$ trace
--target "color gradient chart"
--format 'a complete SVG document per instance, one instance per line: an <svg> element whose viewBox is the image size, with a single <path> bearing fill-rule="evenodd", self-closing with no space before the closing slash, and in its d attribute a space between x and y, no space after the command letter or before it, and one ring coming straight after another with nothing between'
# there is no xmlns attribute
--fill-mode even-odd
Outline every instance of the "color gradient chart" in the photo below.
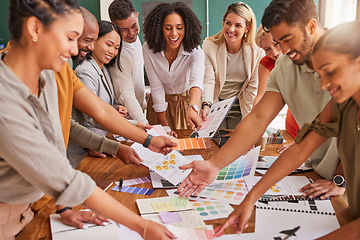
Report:
<svg viewBox="0 0 360 240"><path fill-rule="evenodd" d="M242 192L238 192L219 190L212 189L208 188L204 188L199 194L200 195L196 196L191 195L188 199L191 200L200 201L219 202L231 204L238 205L242 202L245 197L247 193ZM177 189L174 189L170 190L166 190L169 196L178 196L179 194L180 193L175 190Z"/></svg>
<svg viewBox="0 0 360 240"><path fill-rule="evenodd" d="M183 150L200 149L206 149L206 147L205 142L203 138L185 138L183 139L173 139L174 142L175 140L178 144L178 146L174 147L173 146L173 150Z"/></svg>
<svg viewBox="0 0 360 240"><path fill-rule="evenodd" d="M124 186L121 188L121 192L131 193L135 194L146 195L150 195L156 190L152 189L142 188L136 187ZM119 191L119 185L117 185L113 188L111 189L114 191Z"/></svg>
<svg viewBox="0 0 360 240"><path fill-rule="evenodd" d="M228 204L217 202L203 201L198 201L190 200L190 202L193 207L199 214L204 221L207 220L219 219L223 218L227 218L233 210L233 208Z"/></svg>
<svg viewBox="0 0 360 240"><path fill-rule="evenodd" d="M239 192L248 192L248 189L244 180L239 180L235 181L221 182L216 182L211 184L206 187L208 188L219 189L223 190Z"/></svg>
<svg viewBox="0 0 360 240"><path fill-rule="evenodd" d="M236 160L232 163L221 170L220 170L216 179L217 181L232 180L243 178L243 177L254 176L255 171L258 159L260 148L260 146L257 147L252 149L245 155L241 156Z"/></svg>

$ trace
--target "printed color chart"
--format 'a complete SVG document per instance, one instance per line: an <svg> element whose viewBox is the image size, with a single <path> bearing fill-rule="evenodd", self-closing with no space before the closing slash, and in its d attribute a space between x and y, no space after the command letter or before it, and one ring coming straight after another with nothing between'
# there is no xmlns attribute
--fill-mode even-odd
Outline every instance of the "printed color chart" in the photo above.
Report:
<svg viewBox="0 0 360 240"><path fill-rule="evenodd" d="M241 178L249 176L254 176L255 169L257 164L258 157L260 149L260 146L257 147L251 150L245 155L240 157L232 163L221 170L220 170L216 179L216 180L220 181L225 180L232 180Z"/></svg>
<svg viewBox="0 0 360 240"><path fill-rule="evenodd" d="M204 221L206 220L210 220L223 218L227 218L233 210L233 208L228 204L218 202L214 202L206 201L202 202L198 201L190 200L190 202L195 210L196 210Z"/></svg>

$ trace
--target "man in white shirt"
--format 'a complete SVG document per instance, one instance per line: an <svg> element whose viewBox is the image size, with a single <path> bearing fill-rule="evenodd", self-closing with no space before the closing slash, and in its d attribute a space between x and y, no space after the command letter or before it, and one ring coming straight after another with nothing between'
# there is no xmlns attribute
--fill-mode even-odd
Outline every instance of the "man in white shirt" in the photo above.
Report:
<svg viewBox="0 0 360 240"><path fill-rule="evenodd" d="M133 119L146 124L148 122L143 111L146 109L144 75L144 63L141 43L138 37L139 29L138 14L130 0L114 0L109 7L109 14L111 21L119 27L122 38L122 50L120 56L120 63L118 62L112 67L109 70L115 90L115 97L117 101L125 106L128 110L128 115Z"/></svg>

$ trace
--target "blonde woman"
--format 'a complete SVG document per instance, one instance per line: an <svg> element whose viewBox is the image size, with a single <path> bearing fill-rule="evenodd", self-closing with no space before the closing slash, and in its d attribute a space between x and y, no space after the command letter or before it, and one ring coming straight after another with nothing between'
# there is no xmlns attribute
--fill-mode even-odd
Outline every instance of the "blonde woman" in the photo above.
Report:
<svg viewBox="0 0 360 240"><path fill-rule="evenodd" d="M228 6L223 17L222 30L217 34L206 39L202 46L205 53L205 66L204 89L202 95L202 103L201 118L205 120L211 106L215 102L232 97L239 96L231 109L222 128L233 129L251 111L258 87L258 68L259 62L265 54L254 42L256 27L256 21L255 16L250 6L242 2L237 2Z"/></svg>

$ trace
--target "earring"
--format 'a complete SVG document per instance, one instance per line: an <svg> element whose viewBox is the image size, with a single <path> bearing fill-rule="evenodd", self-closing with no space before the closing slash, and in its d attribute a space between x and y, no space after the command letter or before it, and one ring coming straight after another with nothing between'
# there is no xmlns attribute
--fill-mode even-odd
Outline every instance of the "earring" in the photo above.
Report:
<svg viewBox="0 0 360 240"><path fill-rule="evenodd" d="M34 44L35 43L38 41L38 37L36 36L34 36L32 40L33 40Z"/></svg>

